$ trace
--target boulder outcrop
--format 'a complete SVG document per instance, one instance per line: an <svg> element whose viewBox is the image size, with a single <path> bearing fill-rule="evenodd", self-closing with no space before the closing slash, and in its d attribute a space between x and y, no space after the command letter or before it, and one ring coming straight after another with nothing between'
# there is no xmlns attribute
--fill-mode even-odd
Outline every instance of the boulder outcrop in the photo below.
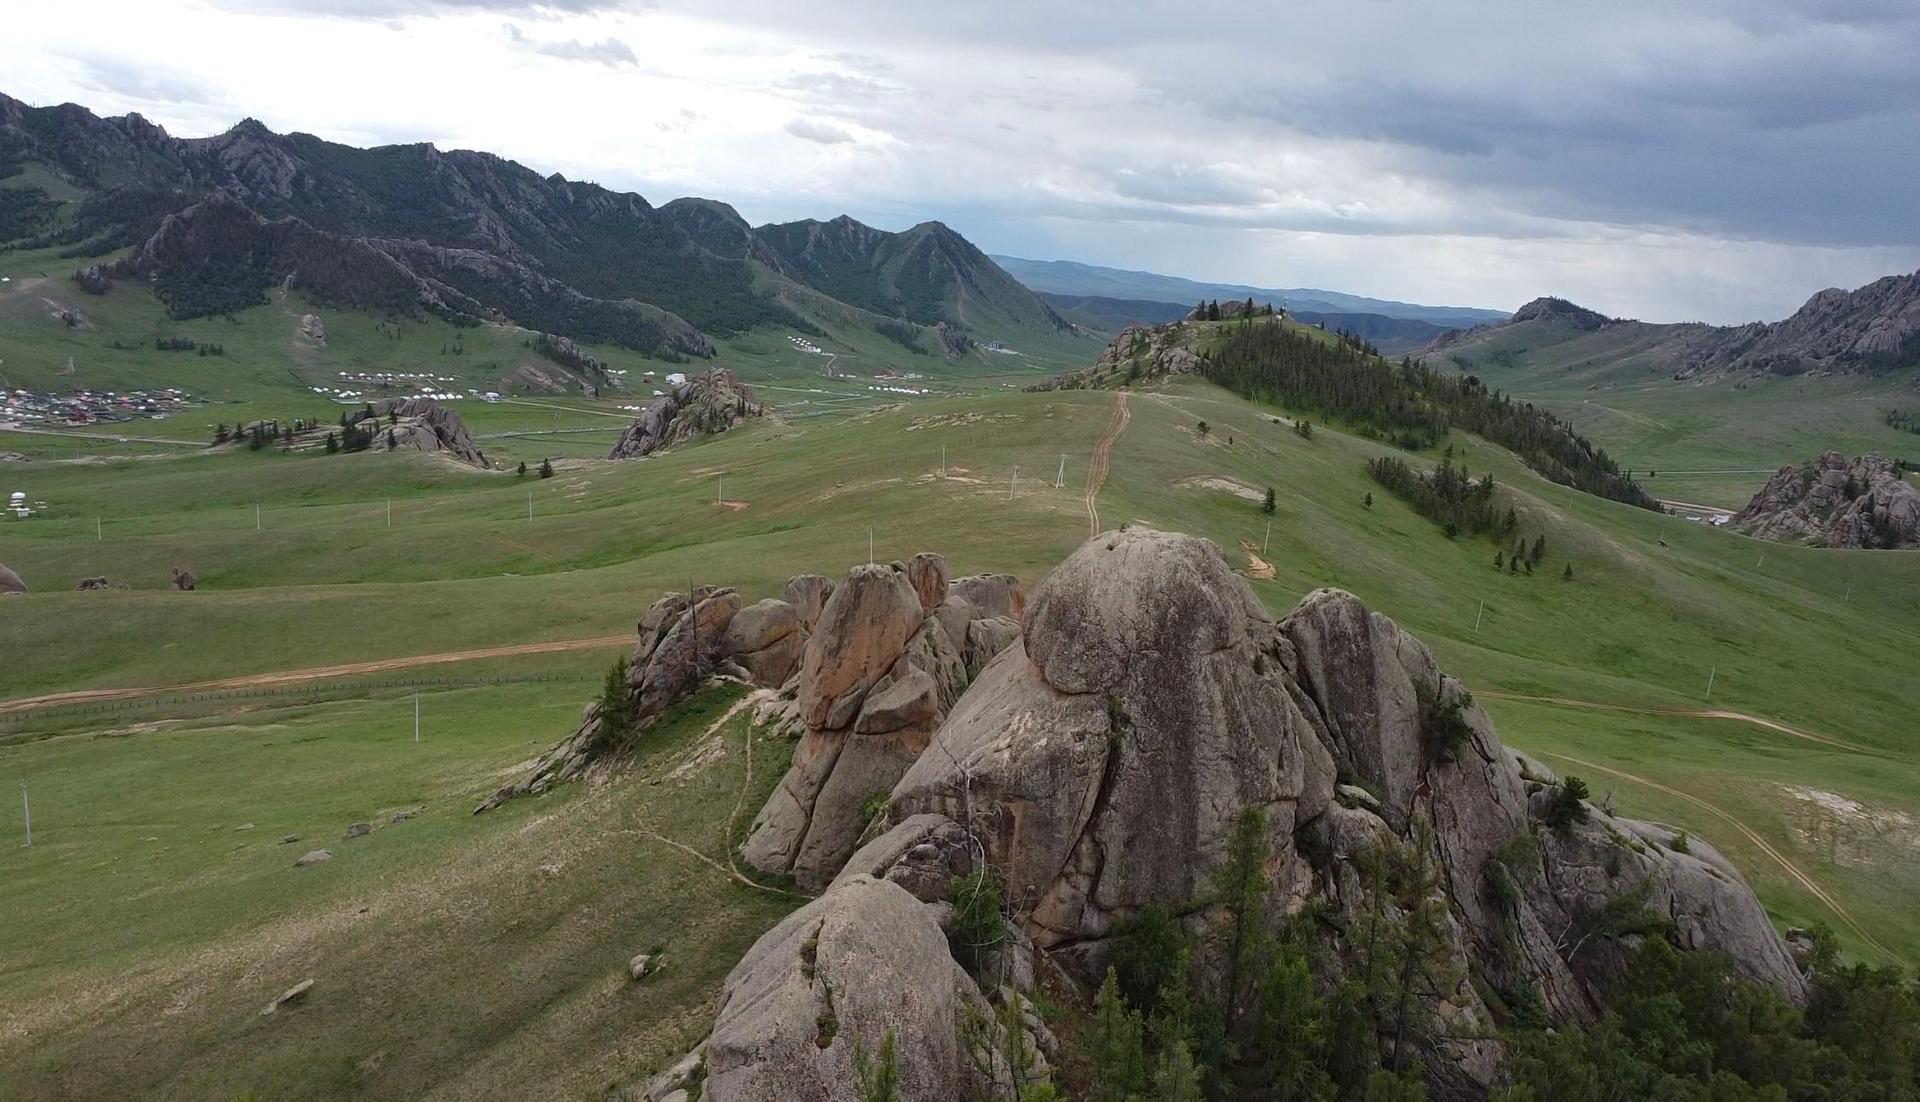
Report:
<svg viewBox="0 0 1920 1102"><path fill-rule="evenodd" d="M922 554L903 564L858 566L835 588L806 575L789 584L788 594L806 603L826 593L804 647L795 690L797 719L804 730L792 766L756 820L741 854L763 872L792 875L805 886L820 887L832 879L858 844L873 809L913 763L977 670L1018 635L1017 623L983 609L950 589L947 564L941 556ZM1003 577L983 587L1003 607L1014 606L1019 582Z"/></svg>
<svg viewBox="0 0 1920 1102"><path fill-rule="evenodd" d="M644 413L625 429L608 455L610 459L639 458L699 436L717 434L764 412L751 387L737 380L730 370L717 368L689 378L653 400Z"/></svg>
<svg viewBox="0 0 1920 1102"><path fill-rule="evenodd" d="M426 397L374 401L348 415L348 425L364 427L374 434L373 450L400 450L430 453L444 453L461 462L483 468L493 467L456 412Z"/></svg>
<svg viewBox="0 0 1920 1102"><path fill-rule="evenodd" d="M1830 450L1805 465L1781 467L1730 523L1736 530L1761 538L1836 548L1867 549L1902 549L1920 546L1920 492L1904 479L1898 465L1881 456L1868 455L1852 459Z"/></svg>
<svg viewBox="0 0 1920 1102"><path fill-rule="evenodd" d="M16 572L0 563L0 595L5 595L28 592L28 587Z"/></svg>
<svg viewBox="0 0 1920 1102"><path fill-rule="evenodd" d="M1219 919L1204 900L1248 808L1265 824L1272 918L1310 912L1323 963L1336 975L1362 967L1365 917L1429 914L1436 977L1417 998L1438 1028L1419 1041L1436 1097L1483 1097L1503 1058L1496 1008L1534 997L1553 1022L1588 1023L1609 1004L1629 947L1658 928L1680 948L1727 951L1742 974L1799 1001L1807 990L1790 952L1734 868L1710 848L1667 827L1608 816L1541 765L1503 748L1484 712L1419 641L1348 593L1321 589L1276 621L1210 542L1134 528L1100 535L1077 550L1025 601L1020 630L954 701L944 701L936 671L911 661L882 669L874 639L902 639L917 592L885 568L859 568L824 609L799 680L807 736L745 850L754 862L827 887L826 894L765 937L735 972L707 1056L713 1102L762 1098L781 1073L798 1074L787 1097L849 1098L837 1038L816 1031L829 992L836 1017L868 1042L894 1027L904 1052L920 1050L904 1100L962 1097L971 1086L950 1060L949 1014L1002 982L1030 983L1031 961L974 986L930 936L939 911L914 910L984 862L1002 876L1022 955L1038 954L1091 986L1103 976L1117 928L1149 904L1169 908L1197 935ZM873 824L849 823L827 795L844 769L869 786L910 755ZM923 751L901 741L880 752L864 744L863 724L922 723L930 690L939 716ZM950 634L933 608L910 640ZM1200 937L1199 969L1217 967L1215 942ZM946 601L970 601L956 581Z"/></svg>
<svg viewBox="0 0 1920 1102"><path fill-rule="evenodd" d="M1067 372L1026 389L1035 391L1059 389L1112 388L1170 375L1199 373L1203 366L1201 358L1188 346L1194 330L1185 324L1179 322L1159 326L1129 325L1109 343L1093 365ZM1244 304L1235 304L1237 309L1244 309Z"/></svg>

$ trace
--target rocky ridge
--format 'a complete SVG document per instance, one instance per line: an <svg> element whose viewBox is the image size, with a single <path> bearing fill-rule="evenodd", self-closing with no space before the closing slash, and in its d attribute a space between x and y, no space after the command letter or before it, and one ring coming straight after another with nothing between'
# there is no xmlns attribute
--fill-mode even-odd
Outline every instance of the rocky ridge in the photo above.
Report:
<svg viewBox="0 0 1920 1102"><path fill-rule="evenodd" d="M348 415L347 424L357 427L363 426L374 434L374 450L399 450L445 454L463 463L485 469L493 467L457 413L430 398L379 399Z"/></svg>
<svg viewBox="0 0 1920 1102"><path fill-rule="evenodd" d="M1835 451L1827 451L1807 464L1783 466L1730 522L1736 530L1764 539L1850 549L1902 549L1920 546L1920 495L1892 461L1874 454L1850 459Z"/></svg>
<svg viewBox="0 0 1920 1102"><path fill-rule="evenodd" d="M1092 365L1054 377L1026 388L1029 392L1062 389L1099 389L1117 387L1174 374L1198 374L1202 369L1202 360L1189 346L1191 331L1183 322L1156 326L1132 325L1125 328L1108 344Z"/></svg>
<svg viewBox="0 0 1920 1102"><path fill-rule="evenodd" d="M751 387L737 380L729 369L716 369L690 377L656 399L624 430L609 453L610 460L640 458L696 437L720 433L764 412Z"/></svg>
<svg viewBox="0 0 1920 1102"><path fill-rule="evenodd" d="M1174 909L1191 933L1204 934L1214 917L1191 907L1226 860L1229 836L1245 808L1264 812L1274 915L1309 913L1332 973L1357 966L1362 917L1425 904L1390 892L1366 873L1373 855L1389 851L1428 870L1451 980L1421 997L1445 1028L1419 1041L1436 1098L1484 1097L1502 1057L1497 1008L1525 995L1557 1023L1590 1023L1607 1004L1629 947L1645 934L1615 924L1621 908L1644 907L1679 948L1726 951L1742 974L1803 1000L1806 981L1737 871L1710 847L1661 825L1616 818L1583 803L1549 769L1503 747L1486 716L1420 642L1346 592L1319 590L1275 621L1210 542L1130 528L1094 537L1025 599L1001 579L940 587L929 562L858 568L820 605L795 676L783 691L785 723L804 729L792 770L761 814L743 857L825 891L762 938L729 976L710 1040L643 1096L667 1100L702 1068L709 1100L852 1099L852 1053L892 1030L899 1041L903 1099L954 1099L1003 1074L978 1023L1021 1021L1033 1060L1023 1079L1045 1078L1053 1040L1036 1018L989 1014L991 1006L1014 1007L1042 972L1090 987L1103 975L1118 927L1151 903ZM948 947L952 880L985 864L1005 879L1015 942L967 969ZM995 635L971 684L942 679L960 619ZM873 821L849 820L845 808L872 803Z"/></svg>

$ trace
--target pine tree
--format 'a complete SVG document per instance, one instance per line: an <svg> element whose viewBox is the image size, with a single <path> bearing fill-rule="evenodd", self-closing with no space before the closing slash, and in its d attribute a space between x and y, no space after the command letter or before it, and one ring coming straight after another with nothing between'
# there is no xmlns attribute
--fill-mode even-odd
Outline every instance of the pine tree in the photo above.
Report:
<svg viewBox="0 0 1920 1102"><path fill-rule="evenodd" d="M1562 576L1563 580L1571 581L1575 575L1570 561L1566 565Z"/></svg>
<svg viewBox="0 0 1920 1102"><path fill-rule="evenodd" d="M1497 571L1505 568L1505 557L1503 552L1496 550L1496 554L1494 560L1494 565Z"/></svg>
<svg viewBox="0 0 1920 1102"><path fill-rule="evenodd" d="M1276 494L1274 488L1268 487L1265 492L1262 508L1263 512L1270 515L1274 513L1276 508Z"/></svg>
<svg viewBox="0 0 1920 1102"><path fill-rule="evenodd" d="M1516 557L1509 560L1508 567L1508 571L1510 575L1518 575L1520 564L1522 560Z"/></svg>
<svg viewBox="0 0 1920 1102"><path fill-rule="evenodd" d="M1369 490L1365 495L1363 504L1366 509L1371 509L1373 505L1373 496Z"/></svg>
<svg viewBox="0 0 1920 1102"><path fill-rule="evenodd" d="M324 444L327 454L334 454L338 452L339 448L339 444L336 435L330 431L326 436Z"/></svg>
<svg viewBox="0 0 1920 1102"><path fill-rule="evenodd" d="M859 1102L899 1102L900 1070L895 1031L889 1028L883 1036L876 1058L869 1058L863 1041L855 1040L854 1067L856 1092Z"/></svg>
<svg viewBox="0 0 1920 1102"><path fill-rule="evenodd" d="M1263 955L1266 902L1270 887L1266 872L1267 844L1267 818L1259 808L1249 807L1241 810L1230 839L1226 862L1215 877L1212 901L1226 910L1229 924L1225 954L1219 1016L1228 1037L1233 1035L1243 1008L1245 990L1256 974L1256 963Z"/></svg>
<svg viewBox="0 0 1920 1102"><path fill-rule="evenodd" d="M1096 998L1094 1017L1088 1051L1093 1077L1088 1102L1128 1102L1146 1088L1146 1070L1140 1012L1128 1008L1119 991L1116 971L1110 967Z"/></svg>
<svg viewBox="0 0 1920 1102"><path fill-rule="evenodd" d="M1201 1102L1202 1096L1199 1073L1188 1045L1184 1040L1175 1040L1162 1051L1153 1078L1153 1098L1160 1102Z"/></svg>
<svg viewBox="0 0 1920 1102"><path fill-rule="evenodd" d="M230 434L228 428L223 421L217 424L213 440L214 445L225 444L230 438Z"/></svg>
<svg viewBox="0 0 1920 1102"><path fill-rule="evenodd" d="M553 477L554 471L550 459L543 459L542 463L539 469L539 478L546 479Z"/></svg>
<svg viewBox="0 0 1920 1102"><path fill-rule="evenodd" d="M1529 552L1529 561L1536 566L1544 556L1546 545L1544 534L1537 536Z"/></svg>
<svg viewBox="0 0 1920 1102"><path fill-rule="evenodd" d="M516 474L520 477L524 477L527 472L527 466L524 460L518 463Z"/></svg>

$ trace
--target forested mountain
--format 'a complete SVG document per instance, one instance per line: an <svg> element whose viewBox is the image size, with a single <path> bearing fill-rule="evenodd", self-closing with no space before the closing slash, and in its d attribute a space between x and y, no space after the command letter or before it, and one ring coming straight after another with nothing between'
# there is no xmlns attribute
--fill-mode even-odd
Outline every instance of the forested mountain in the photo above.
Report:
<svg viewBox="0 0 1920 1102"><path fill-rule="evenodd" d="M209 139L177 139L136 115L103 119L76 105L35 109L0 95L0 176L15 177L0 192L0 248L57 248L78 267L128 248L132 252L87 275L88 290L104 291L112 279L149 279L177 318L229 312L257 303L270 286L285 281L342 306L492 320L669 355L711 355L709 335L721 337L768 325L814 330L808 306L821 305L910 342L932 325L950 349L969 331L996 338L1065 330L1066 323L952 229L932 222L895 234L843 218L753 229L726 203L686 198L656 209L641 196L549 175L484 152L438 150L428 143L360 149L301 134L278 135L252 119Z"/></svg>

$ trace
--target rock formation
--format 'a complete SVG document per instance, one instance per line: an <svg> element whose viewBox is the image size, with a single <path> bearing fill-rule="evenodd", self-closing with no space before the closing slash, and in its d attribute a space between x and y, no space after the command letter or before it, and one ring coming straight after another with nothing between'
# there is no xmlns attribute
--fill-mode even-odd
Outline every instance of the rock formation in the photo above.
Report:
<svg viewBox="0 0 1920 1102"><path fill-rule="evenodd" d="M628 426L609 453L609 459L640 458L692 438L726 431L750 416L759 416L763 411L749 386L736 380L731 370L714 369L677 384L667 393L655 399L645 412Z"/></svg>
<svg viewBox="0 0 1920 1102"><path fill-rule="evenodd" d="M709 1102L851 1098L851 1053L893 1029L902 1055L902 1099L965 1098L977 1085L982 1004L1016 998L1041 962L1091 986L1103 975L1119 924L1152 903L1171 909L1198 935L1219 917L1192 906L1225 863L1229 836L1247 808L1264 812L1273 915L1311 913L1322 960L1336 974L1356 966L1364 915L1438 908L1438 947L1450 978L1421 997L1427 1013L1451 1026L1420 1042L1436 1098L1483 1097L1503 1055L1489 998L1535 998L1554 1022L1588 1023L1606 1006L1634 935L1611 917L1644 906L1681 948L1726 950L1743 974L1802 1000L1806 985L1785 945L1734 868L1709 848L1660 825L1614 818L1584 804L1547 769L1503 748L1482 711L1417 640L1346 592L1319 590L1277 622L1209 542L1135 528L1099 535L1070 556L1026 601L1018 633L938 719L902 708L931 739L864 741L861 719L881 699L893 710L918 678L936 676L939 645L951 634L939 617L962 583L929 610L905 568L859 567L828 601L806 649L795 704L808 732L744 852L762 868L787 860L802 883L828 884L824 894L762 938L732 973L705 1057ZM949 883L985 861L1004 878L1017 944L996 966L962 970L939 935ZM855 853L841 805L911 756ZM1431 895L1410 897L1367 871L1380 853L1427 871ZM667 1099L694 1065L685 1061L644 1096ZM1034 1029L1035 1074L1043 1073L1051 1041ZM1197 968L1218 967L1205 938Z"/></svg>
<svg viewBox="0 0 1920 1102"><path fill-rule="evenodd" d="M1094 364L1088 367L1071 371L1026 389L1033 391L1117 387L1168 375L1199 373L1203 363L1187 344L1193 331L1181 323L1158 326L1133 325L1126 328L1108 344ZM1244 302L1235 306L1244 310Z"/></svg>
<svg viewBox="0 0 1920 1102"><path fill-rule="evenodd" d="M189 569L174 566L171 571L170 583L173 588L180 591L194 591L197 585L197 579L194 573Z"/></svg>
<svg viewBox="0 0 1920 1102"><path fill-rule="evenodd" d="M780 693L778 710L794 732L805 734L793 769L781 786L795 798L768 804L747 847L751 860L766 871L793 872L802 840L808 843L806 868L819 867L818 885L830 880L860 838L863 801L892 787L966 683L968 670L985 664L991 647L1012 640L1017 623L948 594L947 565L938 555L917 555L910 564L857 567L840 587L820 575L802 574L788 581L781 596L745 606L734 588L702 587L661 597L640 617L637 642L627 661L624 715L604 717L602 701L588 705L575 732L538 760L525 776L497 790L478 810L484 811L518 795L536 794L618 762L625 743L712 675L727 676ZM961 579L953 583L998 608L1017 608L1018 582L1005 575ZM859 745L851 756L839 752L850 739Z"/></svg>
<svg viewBox="0 0 1920 1102"><path fill-rule="evenodd" d="M484 454L457 413L431 399L422 398L377 400L348 415L349 425L364 426L375 435L371 450L401 450L428 453L444 453L461 462L489 470L493 465Z"/></svg>
<svg viewBox="0 0 1920 1102"><path fill-rule="evenodd" d="M1850 460L1836 451L1829 451L1807 464L1782 467L1732 520L1734 529L1759 538L1837 548L1899 549L1920 546L1920 492L1907 482L1893 462L1874 454Z"/></svg>
<svg viewBox="0 0 1920 1102"><path fill-rule="evenodd" d="M0 564L0 595L7 595L27 592L28 588L19 575L3 564Z"/></svg>
<svg viewBox="0 0 1920 1102"><path fill-rule="evenodd" d="M299 333L316 346L323 347L327 344L327 335L323 321L318 315L311 313L305 313L299 323Z"/></svg>

